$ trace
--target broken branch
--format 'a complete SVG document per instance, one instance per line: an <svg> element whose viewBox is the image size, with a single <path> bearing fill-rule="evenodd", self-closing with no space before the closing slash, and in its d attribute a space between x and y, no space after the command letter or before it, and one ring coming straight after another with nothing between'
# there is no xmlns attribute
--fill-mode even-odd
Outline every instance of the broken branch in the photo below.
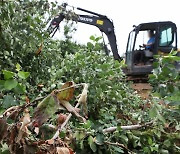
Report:
<svg viewBox="0 0 180 154"><path fill-rule="evenodd" d="M64 91L71 88L78 87L84 85L83 83L79 84L75 84L71 86L58 90L55 90L55 92L58 92L56 93Z"/></svg>
<svg viewBox="0 0 180 154"><path fill-rule="evenodd" d="M72 116L72 113L70 113L67 117L64 123L59 127L58 128L58 129L54 135L52 139L54 139L58 138L59 134L59 132L61 132L64 127L65 127L69 120ZM75 107L75 109L79 107L80 103L78 102Z"/></svg>
<svg viewBox="0 0 180 154"><path fill-rule="evenodd" d="M153 121L149 122L148 122L142 125L138 124L136 125L122 126L121 127L122 130L133 130L138 129L149 126L149 125L153 124ZM116 131L117 127L110 127L105 129L104 128L103 133L109 132L108 133Z"/></svg>

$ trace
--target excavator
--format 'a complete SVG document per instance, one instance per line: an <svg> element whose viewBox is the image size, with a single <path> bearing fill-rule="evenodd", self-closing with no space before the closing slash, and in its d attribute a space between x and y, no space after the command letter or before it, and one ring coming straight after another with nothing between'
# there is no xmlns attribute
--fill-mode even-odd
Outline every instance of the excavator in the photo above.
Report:
<svg viewBox="0 0 180 154"><path fill-rule="evenodd" d="M177 50L177 29L176 24L170 21L166 21L162 22L158 22L142 23L137 26L133 26L133 28L129 35L128 39L126 52L125 57L125 63L127 67L123 70L127 76L146 76L152 72L153 67L154 55L165 55L169 53L173 50ZM118 53L117 43L113 22L107 16L87 10L78 7L77 9L88 14L84 15L78 14L71 16L71 20L82 23L90 25L97 27L100 31L106 35L108 39L114 59L120 61L123 59ZM56 32L59 27L60 23L65 19L67 15L65 13L61 13L53 19L50 24L48 28L48 32L53 36ZM146 48L142 46L147 40L147 35L148 31L152 31L154 35L155 39L155 41L153 45L153 49L150 51L146 49ZM143 64L137 64L136 61L136 53L140 51L145 53L145 63ZM177 64L179 69L180 69L180 64ZM64 3L64 7L68 6ZM180 52L178 52L179 57L180 56Z"/></svg>

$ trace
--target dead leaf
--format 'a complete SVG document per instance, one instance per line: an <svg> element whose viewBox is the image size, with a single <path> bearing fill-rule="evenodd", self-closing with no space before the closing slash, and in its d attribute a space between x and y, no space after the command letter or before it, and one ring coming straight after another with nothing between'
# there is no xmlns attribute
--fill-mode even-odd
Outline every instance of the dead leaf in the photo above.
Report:
<svg viewBox="0 0 180 154"><path fill-rule="evenodd" d="M67 115L65 114L60 113L58 116L57 120L58 124L59 125L63 124L65 121L67 117Z"/></svg>
<svg viewBox="0 0 180 154"><path fill-rule="evenodd" d="M7 135L8 131L7 132L8 125L5 119L0 119L0 143L2 139L3 140L6 135Z"/></svg>
<svg viewBox="0 0 180 154"><path fill-rule="evenodd" d="M70 152L68 148L64 147L57 147L57 154L70 154Z"/></svg>
<svg viewBox="0 0 180 154"><path fill-rule="evenodd" d="M37 136L39 133L39 127L35 127L34 131L36 134Z"/></svg>
<svg viewBox="0 0 180 154"><path fill-rule="evenodd" d="M87 100L88 86L88 84L84 84L83 87L84 87L82 93L81 95L80 93L80 96L78 100L79 103L81 103L85 104Z"/></svg>
<svg viewBox="0 0 180 154"><path fill-rule="evenodd" d="M42 84L38 84L38 88L41 88L45 86Z"/></svg>
<svg viewBox="0 0 180 154"><path fill-rule="evenodd" d="M19 106L13 106L9 108L3 113L3 116L7 117L11 117L11 115L17 112L19 108ZM12 117L13 117L13 116L12 115Z"/></svg>
<svg viewBox="0 0 180 154"><path fill-rule="evenodd" d="M23 144L23 154L37 154L38 146L33 145ZM41 154L43 154L42 152ZM16 153L17 153L17 152L16 151ZM18 151L18 153L19 153L19 152Z"/></svg>
<svg viewBox="0 0 180 154"><path fill-rule="evenodd" d="M75 85L74 84L74 82L66 82L61 88L61 89L59 89L64 91L61 91L57 93L57 97L59 101L66 100L64 101L69 101L73 98L74 94L74 92L75 88L71 86ZM64 90L62 89L65 89L67 90ZM67 87L72 87L70 88ZM69 88L67 89L66 88L67 88Z"/></svg>
<svg viewBox="0 0 180 154"><path fill-rule="evenodd" d="M12 127L8 135L8 140L9 138L8 143L9 145L13 145L15 143L15 139L18 134L18 127L19 126L16 125L12 126Z"/></svg>
<svg viewBox="0 0 180 154"><path fill-rule="evenodd" d="M67 88L69 89L62 91L61 91L56 94L57 98L58 99L60 104L64 106L68 111L72 113L77 117L84 122L87 120L81 116L76 110L69 102L73 97L73 95L75 88L71 86L75 85L74 84L73 82L66 82L61 88L60 90L65 89ZM83 104L83 107L85 115L87 116L87 104L86 104L88 89L88 84L83 84L84 89L83 90L82 94L81 94L79 99L78 102ZM67 87L72 87L70 88Z"/></svg>
<svg viewBox="0 0 180 154"><path fill-rule="evenodd" d="M49 95L40 102L37 107L34 113L33 120L33 126L38 127L42 126L42 124L48 120L57 110L59 108L59 104L56 101L53 95L53 93Z"/></svg>
<svg viewBox="0 0 180 154"><path fill-rule="evenodd" d="M47 144L51 145L55 143L54 139L50 139L46 141L47 143Z"/></svg>
<svg viewBox="0 0 180 154"><path fill-rule="evenodd" d="M26 103L30 103L30 100L27 95L25 98Z"/></svg>
<svg viewBox="0 0 180 154"><path fill-rule="evenodd" d="M87 102L87 98L88 88L88 84L84 83L83 86L83 90L81 95L80 93L80 96L78 100L78 102L82 104L83 106L83 111L85 116L88 116Z"/></svg>
<svg viewBox="0 0 180 154"><path fill-rule="evenodd" d="M19 129L22 129L26 126L31 122L30 117L29 110L27 109L25 109L24 112L23 122L21 128Z"/></svg>
<svg viewBox="0 0 180 154"><path fill-rule="evenodd" d="M42 42L40 46L35 53L37 55L39 55L41 52L43 47L43 43Z"/></svg>
<svg viewBox="0 0 180 154"><path fill-rule="evenodd" d="M77 117L84 122L87 120L81 116L71 104L67 101L62 100L60 103L70 112L72 113Z"/></svg>
<svg viewBox="0 0 180 154"><path fill-rule="evenodd" d="M29 133L29 129L28 131L27 125L31 122L30 117L29 110L27 109L24 110L24 115L22 125L21 125L17 139L17 142L21 142L20 141L23 137L28 135Z"/></svg>
<svg viewBox="0 0 180 154"><path fill-rule="evenodd" d="M70 148L69 149L70 154L74 154L73 150Z"/></svg>

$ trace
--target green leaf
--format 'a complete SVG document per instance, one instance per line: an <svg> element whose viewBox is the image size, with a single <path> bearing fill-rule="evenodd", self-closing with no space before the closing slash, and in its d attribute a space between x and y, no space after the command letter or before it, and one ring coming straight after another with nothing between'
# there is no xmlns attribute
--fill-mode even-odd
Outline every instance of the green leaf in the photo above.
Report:
<svg viewBox="0 0 180 154"><path fill-rule="evenodd" d="M168 140L165 140L163 144L167 147L170 147L171 146L171 142L167 139Z"/></svg>
<svg viewBox="0 0 180 154"><path fill-rule="evenodd" d="M17 63L16 66L16 70L19 71L21 70L21 67L19 63Z"/></svg>
<svg viewBox="0 0 180 154"><path fill-rule="evenodd" d="M162 121L164 124L165 122L165 120L163 116L158 113L157 115L158 119Z"/></svg>
<svg viewBox="0 0 180 154"><path fill-rule="evenodd" d="M102 39L102 36L95 38L96 43L97 42Z"/></svg>
<svg viewBox="0 0 180 154"><path fill-rule="evenodd" d="M169 154L169 151L165 149L161 149L160 152L162 154Z"/></svg>
<svg viewBox="0 0 180 154"><path fill-rule="evenodd" d="M0 89L1 91L4 87L5 80L4 82L4 80L0 80Z"/></svg>
<svg viewBox="0 0 180 154"><path fill-rule="evenodd" d="M151 108L149 112L149 116L152 118L156 117L158 113L156 108L154 107L152 108Z"/></svg>
<svg viewBox="0 0 180 154"><path fill-rule="evenodd" d="M180 61L180 57L176 56L165 56L165 58L168 58L174 61Z"/></svg>
<svg viewBox="0 0 180 154"><path fill-rule="evenodd" d="M3 70L4 77L6 80L9 79L13 78L15 74L13 72L5 70Z"/></svg>
<svg viewBox="0 0 180 154"><path fill-rule="evenodd" d="M123 142L123 143L127 144L128 142L128 137L125 135L121 135L120 138Z"/></svg>
<svg viewBox="0 0 180 154"><path fill-rule="evenodd" d="M152 138L150 137L148 137L148 144L151 145L153 144Z"/></svg>
<svg viewBox="0 0 180 154"><path fill-rule="evenodd" d="M89 49L91 49L95 46L90 42L88 42L87 45Z"/></svg>
<svg viewBox="0 0 180 154"><path fill-rule="evenodd" d="M90 36L90 39L94 41L95 41L95 37L93 36L94 35Z"/></svg>
<svg viewBox="0 0 180 154"><path fill-rule="evenodd" d="M4 84L4 87L6 90L10 90L16 87L18 83L17 81L13 79L8 79L10 80L6 80Z"/></svg>
<svg viewBox="0 0 180 154"><path fill-rule="evenodd" d="M21 84L18 83L16 87L14 88L14 92L17 94L24 94L26 89L26 87Z"/></svg>
<svg viewBox="0 0 180 154"><path fill-rule="evenodd" d="M86 128L87 129L91 127L91 121L87 120L85 124L83 125L85 129Z"/></svg>
<svg viewBox="0 0 180 154"><path fill-rule="evenodd" d="M144 147L143 150L144 152L149 154L150 152L150 151L149 147Z"/></svg>
<svg viewBox="0 0 180 154"><path fill-rule="evenodd" d="M79 139L82 140L86 135L86 133L84 132L79 132Z"/></svg>
<svg viewBox="0 0 180 154"><path fill-rule="evenodd" d="M80 143L80 149L84 149L84 140L81 140Z"/></svg>
<svg viewBox="0 0 180 154"><path fill-rule="evenodd" d="M159 64L158 62L153 62L153 67L156 68L160 65Z"/></svg>
<svg viewBox="0 0 180 154"><path fill-rule="evenodd" d="M28 72L19 71L18 74L18 75L20 78L25 79L29 77L30 73Z"/></svg>
<svg viewBox="0 0 180 154"><path fill-rule="evenodd" d="M96 144L102 145L104 142L104 135L102 134L97 134L96 137Z"/></svg>
<svg viewBox="0 0 180 154"><path fill-rule="evenodd" d="M2 107L4 108L8 108L12 106L17 105L17 101L15 100L13 96L9 95L8 95L4 97Z"/></svg>
<svg viewBox="0 0 180 154"><path fill-rule="evenodd" d="M80 140L80 136L79 138L80 134L79 136L79 131L76 131L74 134L74 138L75 136L76 140Z"/></svg>
<svg viewBox="0 0 180 154"><path fill-rule="evenodd" d="M2 146L0 150L0 153L3 154L10 154L10 152L7 144L5 143L6 144L2 144Z"/></svg>
<svg viewBox="0 0 180 154"><path fill-rule="evenodd" d="M179 52L177 51L175 51L173 50L168 54L171 55L175 55Z"/></svg>
<svg viewBox="0 0 180 154"><path fill-rule="evenodd" d="M120 153L124 153L123 149L120 147L113 146L113 148L116 152Z"/></svg>
<svg viewBox="0 0 180 154"><path fill-rule="evenodd" d="M96 152L97 150L96 143L95 145L94 138L91 136L89 136L88 139L88 144L89 144L91 149L92 149L93 152Z"/></svg>
<svg viewBox="0 0 180 154"><path fill-rule="evenodd" d="M82 132L76 131L74 135L76 139L77 140L81 140L86 136L85 132Z"/></svg>
<svg viewBox="0 0 180 154"><path fill-rule="evenodd" d="M59 138L64 138L66 136L66 132L65 131L61 131L59 135L61 137Z"/></svg>
<svg viewBox="0 0 180 154"><path fill-rule="evenodd" d="M171 70L167 67L163 67L162 70L164 76L166 76L171 73Z"/></svg>
<svg viewBox="0 0 180 154"><path fill-rule="evenodd" d="M173 102L171 102L167 105L174 106L179 106L180 105L180 101L174 101L170 100ZM180 99L179 98L179 100L180 100Z"/></svg>

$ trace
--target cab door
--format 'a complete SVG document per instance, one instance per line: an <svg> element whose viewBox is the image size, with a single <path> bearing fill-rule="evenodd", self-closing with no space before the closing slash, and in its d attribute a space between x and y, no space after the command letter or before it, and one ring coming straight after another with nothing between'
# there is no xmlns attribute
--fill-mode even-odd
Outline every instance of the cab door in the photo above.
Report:
<svg viewBox="0 0 180 154"><path fill-rule="evenodd" d="M136 34L135 31L131 31L129 35L127 46L126 53L126 64L128 69L131 70L132 69L133 61L133 57L134 43Z"/></svg>
<svg viewBox="0 0 180 154"><path fill-rule="evenodd" d="M172 49L176 50L177 48L177 34L176 25L172 23L173 24L168 24L168 23L166 24L161 24L159 27L159 35L158 39L159 37L158 41L157 54L166 54L170 52L171 52Z"/></svg>

